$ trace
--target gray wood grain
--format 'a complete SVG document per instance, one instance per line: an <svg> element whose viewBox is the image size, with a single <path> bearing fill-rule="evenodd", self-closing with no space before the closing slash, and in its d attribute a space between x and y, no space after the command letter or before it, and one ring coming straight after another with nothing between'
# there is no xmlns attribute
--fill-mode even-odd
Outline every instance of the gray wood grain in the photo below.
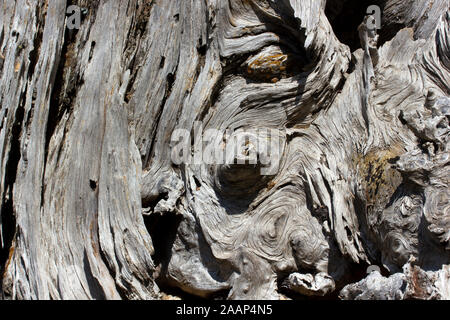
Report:
<svg viewBox="0 0 450 320"><path fill-rule="evenodd" d="M449 125L450 41L448 0L399 1L389 0L373 1L382 8L382 30L370 30L364 17L350 31L360 38L361 48L353 52L339 34L339 27L327 12L332 5L343 17L355 1L335 0L104 0L94 1L2 0L0 14L0 217L2 289L5 299L160 299L169 288L179 288L187 294L209 298L248 299L281 299L305 296L338 296L343 299L450 299ZM183 128L193 143L190 153L204 145L194 137L198 122L206 130L255 130L257 141L280 140L279 168L269 175L262 174L264 153L258 153L259 164L173 163L173 133ZM84 8L79 29L69 29L67 9L71 4ZM378 266L380 271L365 275L368 266ZM276 137L263 134L268 128L277 133ZM233 141L224 139L221 145L225 149ZM348 16L349 26L356 17Z"/></svg>

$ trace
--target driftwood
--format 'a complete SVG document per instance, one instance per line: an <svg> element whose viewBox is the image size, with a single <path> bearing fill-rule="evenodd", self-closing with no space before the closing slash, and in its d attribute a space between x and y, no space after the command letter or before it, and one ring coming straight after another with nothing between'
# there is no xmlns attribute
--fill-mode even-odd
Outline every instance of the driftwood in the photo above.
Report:
<svg viewBox="0 0 450 320"><path fill-rule="evenodd" d="M161 299L165 293L186 294L209 298L268 299L317 297L351 299L450 299L450 226L449 157L450 75L449 0L354 0L21 0L2 0L0 14L0 214L2 291L5 299ZM366 15L370 4L381 8L381 18Z"/></svg>

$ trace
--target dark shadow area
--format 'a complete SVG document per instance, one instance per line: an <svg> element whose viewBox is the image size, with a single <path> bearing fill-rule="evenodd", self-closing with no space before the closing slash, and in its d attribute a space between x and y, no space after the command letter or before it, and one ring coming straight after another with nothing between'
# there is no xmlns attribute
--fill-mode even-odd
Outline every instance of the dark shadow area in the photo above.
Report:
<svg viewBox="0 0 450 320"><path fill-rule="evenodd" d="M358 29L359 25L364 21L368 7L372 5L378 5L382 8L380 0L327 0L325 13L339 41L349 46L352 52L362 47L361 46Z"/></svg>
<svg viewBox="0 0 450 320"><path fill-rule="evenodd" d="M154 251L152 258L157 270L155 280L156 283L160 289L164 294L180 298L187 301L194 300L198 300L199 298L189 294L174 286L171 286L166 279L165 274L167 274L168 264L172 255L171 251L176 238L177 231L183 217L175 215L177 213L170 212L165 214L157 213L153 213L147 216L143 216L146 228L149 233L152 240ZM160 197L150 205L151 211L162 198ZM162 299L169 299L167 296Z"/></svg>
<svg viewBox="0 0 450 320"><path fill-rule="evenodd" d="M381 29L377 31L379 36L378 43L378 47L380 47L387 42L392 40L399 31L407 26L403 23L403 17L397 17L390 15L383 14L386 6L386 0L327 0L325 13L338 39L343 43L349 46L352 52L362 47L361 46L359 38L358 26L363 22L365 16L366 16L368 7L372 5L376 5L380 7L381 11Z"/></svg>
<svg viewBox="0 0 450 320"><path fill-rule="evenodd" d="M450 256L445 248L446 246L440 242L438 236L430 231L430 224L424 215L421 218L419 228L419 234L418 259L417 264L425 271L431 271L436 272L444 268L442 267L450 263ZM448 241L447 246L448 248Z"/></svg>
<svg viewBox="0 0 450 320"><path fill-rule="evenodd" d="M163 214L157 213L153 213L148 216L143 216L145 225L151 237L153 243L154 251L152 258L156 266L166 263L170 260L172 246L175 240L178 227L182 219L182 217L173 212L168 212ZM160 267L165 268L168 266L163 265Z"/></svg>
<svg viewBox="0 0 450 320"><path fill-rule="evenodd" d="M18 166L21 156L20 138L22 131L22 123L24 119L24 108L26 92L23 92L20 98L20 102L16 110L14 117L14 123L11 130L11 135L9 156L6 163L5 170L4 192L1 204L1 217L2 223L1 230L3 241L3 245L0 244L0 282L3 278L3 275L13 252L12 244L16 229L16 223L13 200L13 189L16 179Z"/></svg>

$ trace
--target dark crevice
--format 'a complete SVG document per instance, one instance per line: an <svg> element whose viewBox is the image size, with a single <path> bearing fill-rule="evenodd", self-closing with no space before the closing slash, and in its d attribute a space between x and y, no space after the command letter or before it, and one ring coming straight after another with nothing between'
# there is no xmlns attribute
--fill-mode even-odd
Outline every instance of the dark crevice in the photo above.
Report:
<svg viewBox="0 0 450 320"><path fill-rule="evenodd" d="M393 39L399 31L408 26L403 21L402 17L393 17L391 12L388 16L383 15L387 0L327 0L327 3L325 13L336 35L341 42L346 44L350 47L352 52L360 48L361 48L358 29L359 25L363 22L364 18L367 14L368 7L372 5L376 5L380 7L382 13L381 28L378 32L379 37L378 42L378 47Z"/></svg>
<svg viewBox="0 0 450 320"><path fill-rule="evenodd" d="M33 48L29 54L29 60L30 62L28 72L28 77L30 80L34 73L35 68L37 64L39 58L43 37L43 33L45 22L47 12L45 11L41 13L41 6L36 6L36 11L35 15L38 22L37 29L37 33L33 41Z"/></svg>
<svg viewBox="0 0 450 320"><path fill-rule="evenodd" d="M91 42L90 50L88 60L89 63L92 60L93 54L96 44L96 42L94 41Z"/></svg>
<svg viewBox="0 0 450 320"><path fill-rule="evenodd" d="M162 69L163 69L165 65L165 61L167 59L163 56L162 56L160 61L160 65L159 68Z"/></svg>
<svg viewBox="0 0 450 320"><path fill-rule="evenodd" d="M353 234L349 227L347 226L345 226L346 236L347 234L347 239L349 242L353 242Z"/></svg>
<svg viewBox="0 0 450 320"><path fill-rule="evenodd" d="M152 258L156 266L161 265L162 273L167 269L167 265L170 260L172 247L175 240L179 224L181 223L182 217L173 212L168 212L163 214L158 213L154 213L148 216L144 216L144 222L153 242L154 252Z"/></svg>
<svg viewBox="0 0 450 320"><path fill-rule="evenodd" d="M450 255L446 254L445 244L448 249L449 240L444 240L444 232L441 233L440 236L430 231L431 223L424 217L426 216L421 216L420 220L420 224L418 228L419 232L419 238L423 240L418 244L418 259L416 263L422 269L425 271L432 271L436 272L442 269L443 265L448 265L450 262Z"/></svg>
<svg viewBox="0 0 450 320"><path fill-rule="evenodd" d="M2 200L1 211L3 246L0 246L0 270L1 278L2 280L13 249L12 248L13 239L16 231L16 223L13 199L13 189L16 179L19 162L21 158L20 139L22 132L22 125L25 113L24 110L27 88L22 92L19 103L14 116L14 122L11 131L10 149L5 168L5 187Z"/></svg>
<svg viewBox="0 0 450 320"><path fill-rule="evenodd" d="M156 267L156 272L154 275L156 284L163 292L187 299L190 298L181 291L168 285L165 276L167 273L168 265L171 258L171 253L176 237L179 226L182 220L182 216L178 215L174 212L154 213L155 208L159 202L168 199L168 192L163 192L153 199L143 199L142 204L143 208L150 212L150 215L143 215L144 223L152 241L154 251L152 257L152 259Z"/></svg>
<svg viewBox="0 0 450 320"><path fill-rule="evenodd" d="M17 42L20 35L20 33L15 30L12 30L11 32L11 36L14 37L16 42Z"/></svg>
<svg viewBox="0 0 450 320"><path fill-rule="evenodd" d="M377 5L381 6L382 1L378 0L328 0L326 6L325 13L339 41L349 46L352 52L360 48L361 48L358 27L363 22L365 17L367 14L367 9L372 5Z"/></svg>
<svg viewBox="0 0 450 320"><path fill-rule="evenodd" d="M3 44L4 38L5 32L4 34L4 29L2 29L0 35L0 49Z"/></svg>
<svg viewBox="0 0 450 320"><path fill-rule="evenodd" d="M404 119L404 115L403 110L400 110L398 117L398 118L402 125L407 126L408 126L408 122Z"/></svg>
<svg viewBox="0 0 450 320"><path fill-rule="evenodd" d="M357 60L356 56L352 54L351 60L349 62L348 68L346 72L346 74L350 75L351 74L356 70ZM347 78L345 81L346 82Z"/></svg>
<svg viewBox="0 0 450 320"><path fill-rule="evenodd" d="M205 56L207 52L208 48L208 45L206 44L201 45L200 43L198 47L197 45L197 51L201 56ZM201 41L198 42L201 43Z"/></svg>
<svg viewBox="0 0 450 320"><path fill-rule="evenodd" d="M97 188L97 182L91 179L89 181L90 188L95 191Z"/></svg>
<svg viewBox="0 0 450 320"><path fill-rule="evenodd" d="M198 191L201 187L201 184L197 177L193 176L194 181L197 189Z"/></svg>
<svg viewBox="0 0 450 320"><path fill-rule="evenodd" d="M166 97L168 97L170 94L172 90L174 82L175 82L175 75L173 73L169 73L167 76L167 85L166 89L167 89L166 93Z"/></svg>
<svg viewBox="0 0 450 320"><path fill-rule="evenodd" d="M4 53L1 51L0 52L0 74L2 73L4 64L5 56L4 58ZM4 31L2 28L0 35L0 50L2 47L2 46L4 38Z"/></svg>

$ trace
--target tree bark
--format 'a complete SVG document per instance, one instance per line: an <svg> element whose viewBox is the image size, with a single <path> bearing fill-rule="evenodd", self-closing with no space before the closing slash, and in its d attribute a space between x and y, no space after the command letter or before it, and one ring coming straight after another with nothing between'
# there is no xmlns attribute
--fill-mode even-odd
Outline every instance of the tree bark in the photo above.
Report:
<svg viewBox="0 0 450 320"><path fill-rule="evenodd" d="M162 299L168 292L209 298L246 299L278 299L322 296L331 299L450 299L450 291L449 92L450 74L449 1L354 0L54 0L2 0L0 14L0 217L2 290L4 299ZM231 162L205 161L207 131L221 134L214 150L232 150L245 135L244 153L231 153ZM370 29L366 9L374 3L382 9L381 30ZM177 163L179 141L173 138L175 133L188 144ZM69 8L79 8L80 25L72 29L73 11ZM277 142L267 154L259 147Z"/></svg>

